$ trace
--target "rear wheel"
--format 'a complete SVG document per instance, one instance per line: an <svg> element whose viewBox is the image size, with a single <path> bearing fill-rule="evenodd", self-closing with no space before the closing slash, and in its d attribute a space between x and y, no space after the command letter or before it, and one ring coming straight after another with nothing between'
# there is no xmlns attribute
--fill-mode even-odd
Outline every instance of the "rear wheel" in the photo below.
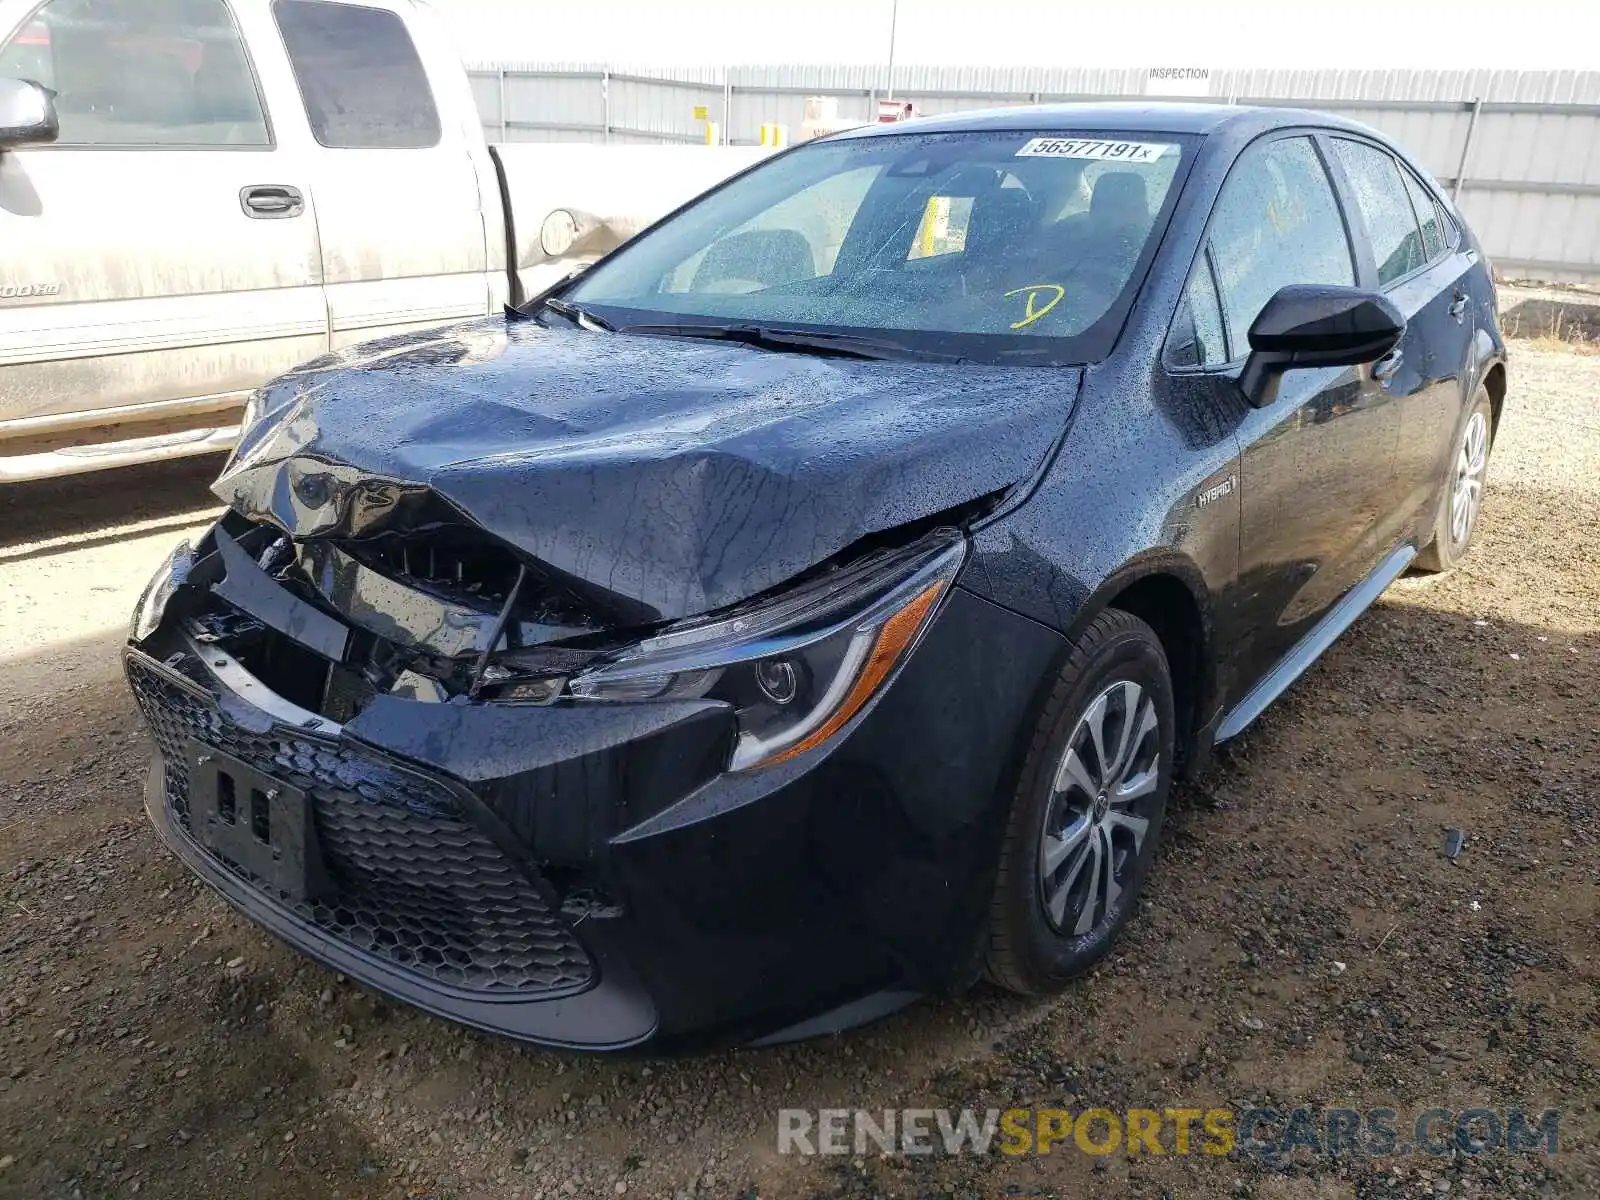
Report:
<svg viewBox="0 0 1600 1200"><path fill-rule="evenodd" d="M1471 412L1460 436L1451 465L1451 472L1436 520L1432 541L1418 555L1415 564L1420 570L1437 573L1454 569L1468 552L1480 513L1489 456L1492 446L1492 404L1486 389L1480 386Z"/></svg>
<svg viewBox="0 0 1600 1200"><path fill-rule="evenodd" d="M1093 621L1075 645L1040 718L1010 813L991 911L987 974L999 985L1024 994L1051 993L1104 955L1134 909L1159 838L1174 760L1174 713L1169 668L1161 644L1149 626L1131 614L1109 609Z"/></svg>

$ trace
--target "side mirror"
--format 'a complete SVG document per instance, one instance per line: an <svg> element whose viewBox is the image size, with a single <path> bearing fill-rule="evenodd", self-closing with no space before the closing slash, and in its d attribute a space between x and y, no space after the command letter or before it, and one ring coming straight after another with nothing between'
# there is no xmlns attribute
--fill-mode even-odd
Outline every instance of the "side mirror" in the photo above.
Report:
<svg viewBox="0 0 1600 1200"><path fill-rule="evenodd" d="M52 91L30 80L0 78L0 150L55 141L59 133L59 124Z"/></svg>
<svg viewBox="0 0 1600 1200"><path fill-rule="evenodd" d="M1326 285L1288 285L1277 292L1258 315L1247 333L1251 348L1239 384L1253 407L1266 407L1276 398L1279 380L1285 371L1297 368L1351 365L1374 361L1391 351L1405 330L1405 318L1394 304L1379 294L1355 288Z"/></svg>

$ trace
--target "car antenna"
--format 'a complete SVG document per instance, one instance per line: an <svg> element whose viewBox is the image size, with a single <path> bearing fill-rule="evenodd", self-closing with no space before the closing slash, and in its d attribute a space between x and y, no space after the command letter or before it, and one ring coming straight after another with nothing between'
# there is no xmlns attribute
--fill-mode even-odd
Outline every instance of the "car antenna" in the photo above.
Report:
<svg viewBox="0 0 1600 1200"><path fill-rule="evenodd" d="M516 579L497 618L490 637L478 658L469 684L468 695L470 700L477 700L490 654L498 644L503 635L527 575L526 563L519 563Z"/></svg>

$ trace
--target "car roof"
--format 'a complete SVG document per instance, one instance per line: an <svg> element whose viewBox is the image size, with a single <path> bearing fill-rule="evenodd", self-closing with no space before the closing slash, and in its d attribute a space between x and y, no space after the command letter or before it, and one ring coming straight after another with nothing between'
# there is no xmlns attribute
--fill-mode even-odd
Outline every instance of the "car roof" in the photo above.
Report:
<svg viewBox="0 0 1600 1200"><path fill-rule="evenodd" d="M1246 126L1253 133L1286 126L1313 126L1370 132L1363 127L1328 113L1301 109L1214 103L1111 101L1003 107L924 117L855 129L836 136L844 138L932 132L1007 131L1063 132L1089 130L1108 133L1167 133L1206 135L1237 126Z"/></svg>

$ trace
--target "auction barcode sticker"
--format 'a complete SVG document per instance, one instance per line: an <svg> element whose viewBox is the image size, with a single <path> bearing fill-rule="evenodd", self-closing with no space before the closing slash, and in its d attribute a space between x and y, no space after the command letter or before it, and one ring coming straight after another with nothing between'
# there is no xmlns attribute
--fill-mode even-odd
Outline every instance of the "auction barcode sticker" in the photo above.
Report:
<svg viewBox="0 0 1600 1200"><path fill-rule="evenodd" d="M1016 157L1053 157L1145 163L1152 162L1168 151L1178 149L1174 143L1151 143L1071 138L1038 137L1031 139L1016 152Z"/></svg>

